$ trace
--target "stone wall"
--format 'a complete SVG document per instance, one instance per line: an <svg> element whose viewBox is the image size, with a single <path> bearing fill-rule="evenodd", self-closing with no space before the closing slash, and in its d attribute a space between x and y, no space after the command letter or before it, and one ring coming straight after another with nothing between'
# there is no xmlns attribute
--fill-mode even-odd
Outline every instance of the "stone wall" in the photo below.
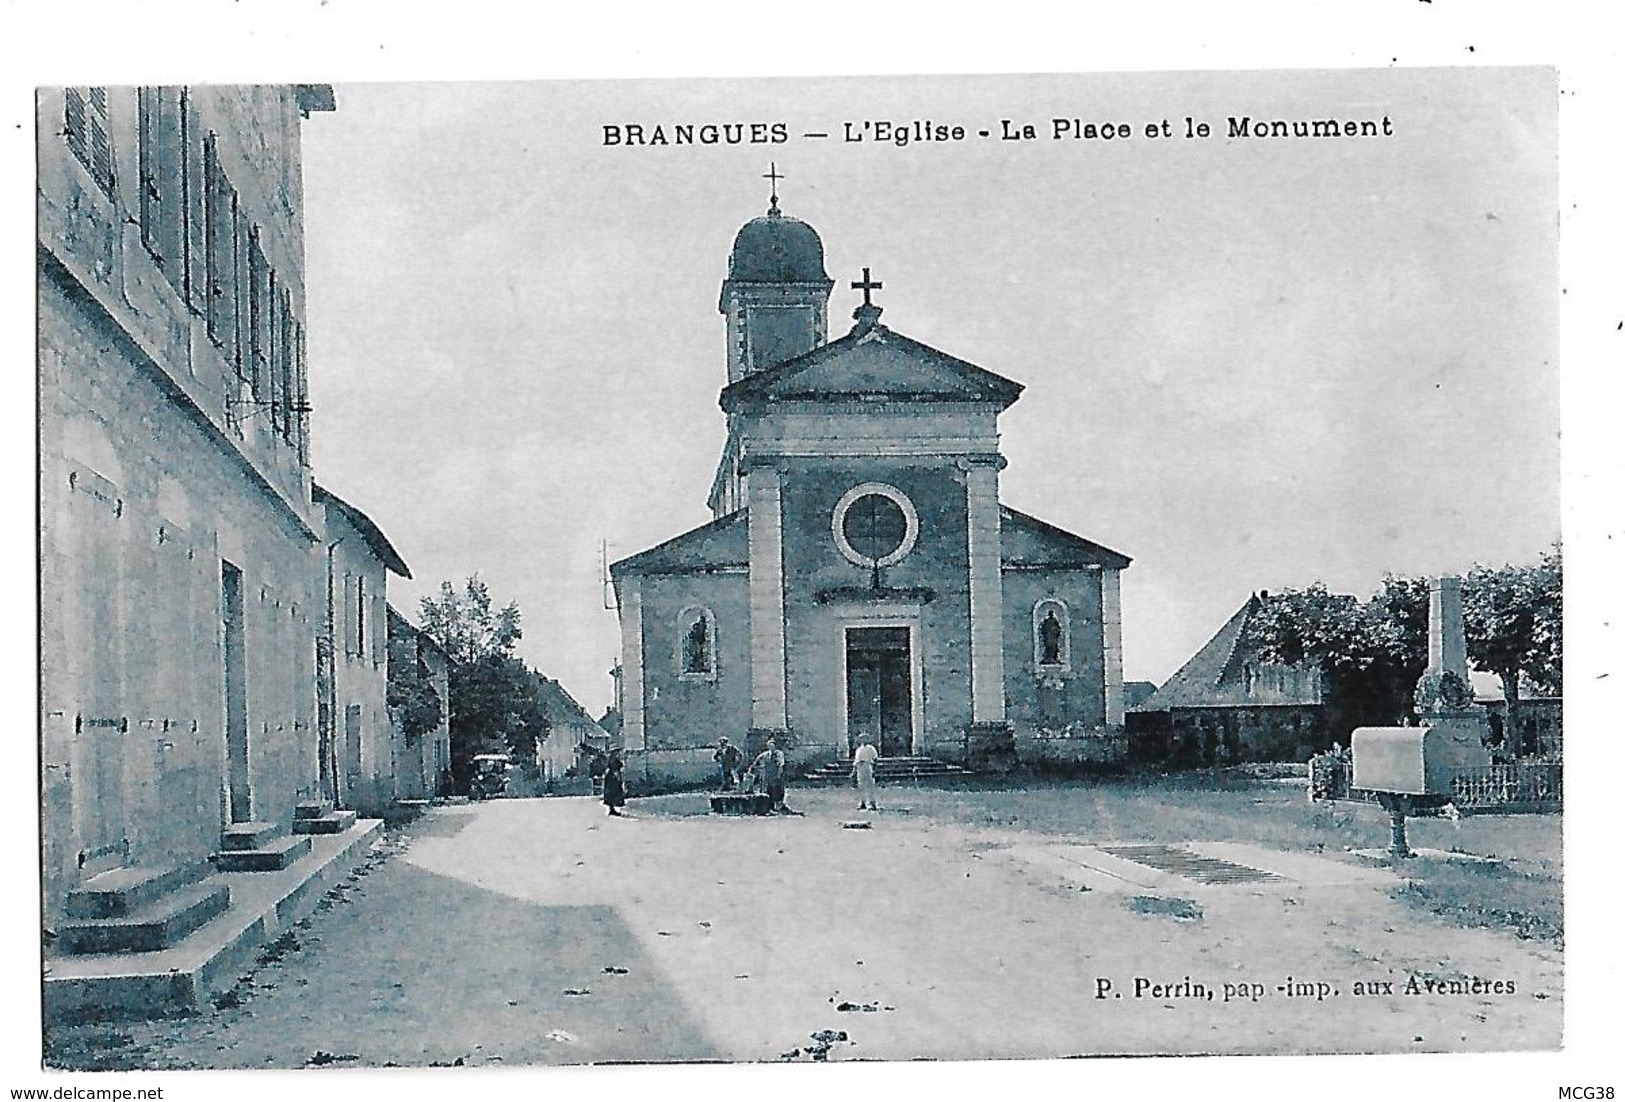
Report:
<svg viewBox="0 0 1625 1102"><path fill-rule="evenodd" d="M1085 758L1097 758L1101 753L1099 739L1106 729L1104 652L1102 647L1101 574L1099 570L1007 570L1002 573L1007 717L1046 760L1074 750ZM1035 637L1034 611L1043 601L1043 608L1064 609L1069 639L1061 665L1043 666L1040 643Z"/></svg>
<svg viewBox="0 0 1625 1102"><path fill-rule="evenodd" d="M750 689L748 577L741 569L726 573L648 574L641 581L642 602L644 725L643 749L664 751L714 747L720 735L741 742L750 724ZM682 637L690 622L683 613L701 609L709 611L714 628L715 666L710 676L685 675L681 667Z"/></svg>
<svg viewBox="0 0 1625 1102"><path fill-rule="evenodd" d="M1289 705L1244 707L1182 708L1165 711L1129 713L1128 722L1130 760L1151 764L1166 764L1180 769L1248 762L1305 762L1313 754L1328 748L1331 742L1321 705Z"/></svg>
<svg viewBox="0 0 1625 1102"><path fill-rule="evenodd" d="M221 577L223 559L242 570L246 705L253 814L260 819L289 820L295 801L315 794L314 649L323 609L314 536L153 381L110 320L49 277L40 284L41 644L45 787L43 834L47 903L54 907L77 880L79 853L129 840L129 861L145 865L203 859L219 845L225 776Z"/></svg>

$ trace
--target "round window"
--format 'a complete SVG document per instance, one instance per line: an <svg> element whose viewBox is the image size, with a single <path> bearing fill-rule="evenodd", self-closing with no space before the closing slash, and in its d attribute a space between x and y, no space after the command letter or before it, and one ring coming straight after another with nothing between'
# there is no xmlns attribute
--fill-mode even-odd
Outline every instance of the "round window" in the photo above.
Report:
<svg viewBox="0 0 1625 1102"><path fill-rule="evenodd" d="M846 493L836 507L833 526L836 543L844 556L855 563L866 567L887 566L901 559L912 549L918 534L918 517L907 497L894 487L871 483L856 487Z"/></svg>

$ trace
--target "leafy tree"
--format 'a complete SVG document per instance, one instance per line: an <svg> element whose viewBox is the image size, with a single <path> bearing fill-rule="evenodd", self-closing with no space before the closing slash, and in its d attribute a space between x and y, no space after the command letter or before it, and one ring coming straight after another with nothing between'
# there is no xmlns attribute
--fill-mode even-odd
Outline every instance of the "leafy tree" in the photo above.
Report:
<svg viewBox="0 0 1625 1102"><path fill-rule="evenodd" d="M397 724L408 738L420 738L437 727L442 717L443 703L431 680L425 676L416 661L396 665L392 659L386 694L386 703Z"/></svg>
<svg viewBox="0 0 1625 1102"><path fill-rule="evenodd" d="M521 762L532 762L549 729L539 677L514 654L514 646L522 636L520 610L514 601L497 610L485 583L476 574L467 578L460 592L450 581L442 582L438 596L423 598L419 605L423 626L439 641L453 661L449 673L450 700L449 715L454 786L466 792L474 756L481 753L507 752Z"/></svg>
<svg viewBox="0 0 1625 1102"><path fill-rule="evenodd" d="M514 646L522 638L520 609L512 600L500 610L493 610L493 601L485 583L476 573L466 579L461 592L449 581L442 581L438 597L422 597L420 608L423 627L437 640L455 665L468 664L493 655L512 655Z"/></svg>
<svg viewBox="0 0 1625 1102"><path fill-rule="evenodd" d="M1474 567L1464 582L1463 597L1468 653L1474 664L1500 675L1509 702L1519 699L1522 678L1526 677L1541 693L1560 693L1562 664L1561 546L1554 545L1534 566Z"/></svg>
<svg viewBox="0 0 1625 1102"><path fill-rule="evenodd" d="M1248 642L1264 660L1290 665L1311 664L1322 670L1329 728L1340 735L1359 725L1391 723L1410 710L1412 693L1427 664L1428 579L1388 575L1377 594L1363 601L1352 596L1329 593L1323 584L1270 594L1247 624ZM1543 692L1559 692L1562 665L1561 550L1554 546L1535 566L1475 567L1463 583L1463 607L1469 659L1475 666L1500 674L1510 701L1517 698L1520 674Z"/></svg>
<svg viewBox="0 0 1625 1102"><path fill-rule="evenodd" d="M1427 604L1425 581L1389 575L1377 595L1363 602L1353 596L1330 593L1321 582L1302 590L1291 589L1268 595L1247 625L1248 643L1263 660L1288 665L1313 665L1321 671L1328 727L1340 736L1356 725L1394 723L1408 708L1410 691L1425 667Z"/></svg>

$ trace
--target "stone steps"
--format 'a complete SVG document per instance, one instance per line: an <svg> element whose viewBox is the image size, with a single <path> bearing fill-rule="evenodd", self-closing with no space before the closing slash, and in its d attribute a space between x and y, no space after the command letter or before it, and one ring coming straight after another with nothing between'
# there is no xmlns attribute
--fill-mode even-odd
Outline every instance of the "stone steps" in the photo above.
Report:
<svg viewBox="0 0 1625 1102"><path fill-rule="evenodd" d="M156 867L121 867L96 875L68 893L63 909L70 918L103 919L123 917L153 903L165 895L201 878L207 870L199 867L160 866Z"/></svg>
<svg viewBox="0 0 1625 1102"><path fill-rule="evenodd" d="M109 917L75 919L60 925L57 930L59 947L62 952L78 955L160 951L174 945L228 908L230 904L230 890L225 884L207 880L171 889L156 898L132 907L125 914Z"/></svg>
<svg viewBox="0 0 1625 1102"><path fill-rule="evenodd" d="M268 944L316 909L324 895L364 860L383 825L376 820L363 820L339 835L301 837L313 847L309 858L278 872L216 873L197 886L222 885L229 891L230 906L179 937L179 925L170 926L169 944L157 952L68 953L62 923L56 927L58 936L47 950L44 1003L47 1020L74 1020L87 1016L98 1018L149 1017L179 1010L207 1010L211 994L230 988Z"/></svg>
<svg viewBox="0 0 1625 1102"><path fill-rule="evenodd" d="M279 837L253 849L224 849L209 858L220 872L270 872L285 869L308 854L312 848L309 837L301 835Z"/></svg>
<svg viewBox="0 0 1625 1102"><path fill-rule="evenodd" d="M352 810L329 810L319 815L311 816L300 816L296 814L292 828L295 835L339 834L351 828L357 820L357 813Z"/></svg>
<svg viewBox="0 0 1625 1102"><path fill-rule="evenodd" d="M251 821L230 824L221 832L221 850L230 851L253 851L262 849L270 842L282 833L281 825L271 822Z"/></svg>

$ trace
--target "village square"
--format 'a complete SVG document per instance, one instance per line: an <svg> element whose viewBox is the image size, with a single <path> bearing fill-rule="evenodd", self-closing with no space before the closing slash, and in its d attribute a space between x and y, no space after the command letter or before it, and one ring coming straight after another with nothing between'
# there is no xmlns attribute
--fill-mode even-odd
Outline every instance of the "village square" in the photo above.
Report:
<svg viewBox="0 0 1625 1102"><path fill-rule="evenodd" d="M711 166L663 179L621 141L585 149L588 183L521 166L535 186L500 227L400 228L445 185L415 137L321 128L420 92L300 85L59 87L38 95L41 945L44 1063L74 1070L1049 1058L1068 1056L1552 1051L1563 1043L1563 607L1554 446L1541 379L1483 452L1526 479L1478 477L1529 516L1485 523L1438 420L1504 378L1459 355L1417 387L1433 421L1414 432L1328 367L1338 402L1180 404L1177 366L1101 364L1085 338L1218 363L1239 381L1300 368L1292 350L1248 347L1225 307L1189 305L1213 343L1116 322L1110 280L1086 278L1036 233L997 276L936 261L943 216L904 173L869 193L784 139L731 178ZM1551 263L1544 176L1530 168L1491 221L1478 213L1408 262L1357 243L1325 275L1394 288L1466 253L1506 304L1477 358L1516 337L1551 354L1552 319L1514 293ZM1160 227L1128 244L1091 237L1093 191L1053 191L1002 216L1071 232L1117 273L1236 261L1174 256ZM1373 314L1329 291L1294 298L1280 330L1314 348L1329 333L1395 379L1425 368L1379 361ZM469 355L378 346L357 318L436 316ZM523 227L580 237L580 274L491 260ZM1460 97L1506 94L1550 125L1549 89L1532 76L1516 86L1448 85ZM367 162L428 161L389 204L366 193ZM398 272L351 255L399 236L425 252ZM1307 252L1263 296L1280 308L1322 261ZM461 315L458 259L474 257L490 289ZM405 439L430 414L451 425L476 405L495 420ZM917 288L937 268L967 288L935 306ZM1273 436L1292 438L1301 471L1258 461ZM1439 332L1483 317L1471 306L1434 305ZM644 213L673 190L704 222ZM515 428L544 409L569 424L536 439ZM1117 210L1152 186L1124 161ZM1180 429L1136 412L1140 400L1184 410ZM1423 467L1427 493L1375 490ZM1347 503L1312 480L1349 467ZM1410 223L1349 199L1402 241ZM623 120L656 100L615 88ZM445 304L406 293L432 270ZM1394 340L1443 341L1432 329L1396 324ZM618 207L603 223L550 211Z"/></svg>

